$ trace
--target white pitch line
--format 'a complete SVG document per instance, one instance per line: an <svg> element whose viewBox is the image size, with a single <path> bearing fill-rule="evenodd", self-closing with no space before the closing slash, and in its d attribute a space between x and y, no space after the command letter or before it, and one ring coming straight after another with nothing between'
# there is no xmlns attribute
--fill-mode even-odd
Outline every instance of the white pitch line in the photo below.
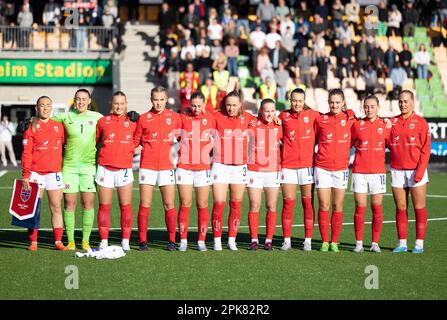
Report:
<svg viewBox="0 0 447 320"><path fill-rule="evenodd" d="M0 171L0 177L1 177L7 173L9 171L5 170L1 170L3 171ZM12 189L12 187L9 188Z"/></svg>
<svg viewBox="0 0 447 320"><path fill-rule="evenodd" d="M0 231L25 231L25 229L23 228L0 228ZM426 220L428 221L446 221L447 217L442 217L444 218L432 218ZM148 228L148 230L166 230L166 227L154 227L152 228ZM383 221L383 224L388 224L395 223L394 219L389 221ZM38 230L41 231L51 231L54 229L50 228L42 228ZM296 225L292 225L292 227L302 227L305 225L303 224L294 224ZM249 228L249 226L239 226L239 229L244 229ZM355 223L351 222L346 222L348 223L343 223L343 225L352 225ZM195 227L190 227L187 229L192 230L196 230L199 228ZM108 230L121 230L121 228L111 228ZM75 231L82 231L82 228L75 228ZM267 226L263 225L257 227L261 228L265 228ZM96 231L99 229L97 228L92 228L92 231ZM366 224L370 224L373 222L368 221L364 223ZM283 227L280 225L276 225L276 229L277 228ZM224 226L223 225L222 229L228 229L228 227ZM408 220L408 222L414 222L417 220ZM138 230L138 228L132 228L132 230ZM315 222L314 226L318 226L317 222L316 224Z"/></svg>

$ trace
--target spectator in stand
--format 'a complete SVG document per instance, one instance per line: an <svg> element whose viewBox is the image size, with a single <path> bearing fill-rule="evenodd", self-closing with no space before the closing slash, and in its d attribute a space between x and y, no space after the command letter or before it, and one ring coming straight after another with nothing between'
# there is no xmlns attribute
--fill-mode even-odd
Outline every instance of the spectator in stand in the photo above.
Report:
<svg viewBox="0 0 447 320"><path fill-rule="evenodd" d="M295 29L299 31L303 35L306 40L308 39L311 31L311 24L308 22L310 21L303 18L304 17L299 17L297 23L296 22L296 27ZM297 29L301 28L301 31Z"/></svg>
<svg viewBox="0 0 447 320"><path fill-rule="evenodd" d="M210 57L210 51L205 49L198 58L197 61L197 65L199 72L200 85L204 84L206 80L211 72L213 62Z"/></svg>
<svg viewBox="0 0 447 320"><path fill-rule="evenodd" d="M223 0L222 3L219 8L218 13L219 18L222 18L228 9L229 11L230 9L230 15L234 14L233 13L233 6L231 5L229 0Z"/></svg>
<svg viewBox="0 0 447 320"><path fill-rule="evenodd" d="M213 62L212 67L213 70L217 70L219 67L219 65L222 65L224 69L227 68L228 61L227 56L226 56L224 51L221 51L218 56Z"/></svg>
<svg viewBox="0 0 447 320"><path fill-rule="evenodd" d="M217 39L213 41L213 45L211 47L211 60L215 61L216 60L217 60L221 53L222 51L223 53L223 48L221 45L221 44L220 40L217 40Z"/></svg>
<svg viewBox="0 0 447 320"><path fill-rule="evenodd" d="M180 72L179 79L180 89L185 87L188 85L186 81L186 80L190 79L191 80L189 84L194 91L195 90L197 89L200 81L198 72L194 71L194 65L191 63L187 63L186 67L186 71Z"/></svg>
<svg viewBox="0 0 447 320"><path fill-rule="evenodd" d="M198 57L202 56L205 51L211 52L211 48L210 47L207 43L207 39L205 37L201 37L198 44L195 47L196 57Z"/></svg>
<svg viewBox="0 0 447 320"><path fill-rule="evenodd" d="M102 40L103 40L102 46L105 48L109 48L110 41L111 43L113 39L113 32L112 27L116 26L116 20L112 14L111 14L110 10L107 6L104 10L104 14L102 16L102 25L106 28L106 32L102 34L104 35L103 36Z"/></svg>
<svg viewBox="0 0 447 320"><path fill-rule="evenodd" d="M336 0L333 2L332 9L332 23L333 31L337 33L337 29L342 27L343 23L342 24L342 20L344 13L344 7L341 1L342 0ZM349 28L349 24L346 20L346 24L347 23Z"/></svg>
<svg viewBox="0 0 447 320"><path fill-rule="evenodd" d="M161 37L163 37L168 34L167 30L172 28L176 21L175 14L174 10L170 8L168 2L163 2L160 10L158 16L158 24L160 28L160 33Z"/></svg>
<svg viewBox="0 0 447 320"><path fill-rule="evenodd" d="M53 0L49 0L45 5L43 14L42 19L44 25L48 27L51 27L58 26L61 16L61 11L59 5ZM51 28L52 32L53 28Z"/></svg>
<svg viewBox="0 0 447 320"><path fill-rule="evenodd" d="M297 66L299 69L300 77L302 82L307 88L311 88L312 86L312 82L311 73L310 69L312 65L312 57L309 52L309 49L306 47L304 47L301 54L298 59Z"/></svg>
<svg viewBox="0 0 447 320"><path fill-rule="evenodd" d="M171 50L170 53L166 66L167 72L166 74L167 78L167 87L170 88L174 88L178 90L180 89L180 80L179 76L180 72L180 63L177 50Z"/></svg>
<svg viewBox="0 0 447 320"><path fill-rule="evenodd" d="M226 69L225 71L225 66L222 62L217 65L217 71L216 69L213 73L213 78L214 82L218 88L218 97L219 101L223 101L221 100L226 96L226 92L227 92L230 75L228 71Z"/></svg>
<svg viewBox="0 0 447 320"><path fill-rule="evenodd" d="M396 62L395 66L391 71L391 75L390 75L393 85L392 99L396 99L400 93L402 89L403 84L407 78L407 75L405 71L402 67L400 63L401 62Z"/></svg>
<svg viewBox="0 0 447 320"><path fill-rule="evenodd" d="M280 27L280 33L283 38L287 32L291 33L293 35L295 32L295 24L293 20L292 22L292 18L290 14L288 14L281 20Z"/></svg>
<svg viewBox="0 0 447 320"><path fill-rule="evenodd" d="M403 49L400 53L399 56L399 60L401 63L406 72L408 77L411 78L413 77L413 72L411 66L412 57L412 53L410 49L409 48L408 43L404 43L403 45Z"/></svg>
<svg viewBox="0 0 447 320"><path fill-rule="evenodd" d="M99 4L98 6L97 0L91 0L90 3L93 8L89 11L90 16L89 23L90 26L101 26L102 24L103 9L102 8Z"/></svg>
<svg viewBox="0 0 447 320"><path fill-rule="evenodd" d="M311 11L308 7L307 4L307 0L300 0L299 4L299 8L296 10L295 10L297 18L299 19L302 18L307 21L309 21L310 17L312 16L312 12Z"/></svg>
<svg viewBox="0 0 447 320"><path fill-rule="evenodd" d="M351 70L351 66L352 50L346 38L344 38L339 46L336 51L337 63L337 77L342 81L344 77L343 70L344 68L346 71L346 77L350 77Z"/></svg>
<svg viewBox="0 0 447 320"><path fill-rule="evenodd" d="M273 70L275 71L279 68L279 64L282 63L287 66L289 62L288 55L287 51L282 47L281 42L282 41L276 41L276 45L274 49L270 51L270 62L271 60Z"/></svg>
<svg viewBox="0 0 447 320"><path fill-rule="evenodd" d="M293 63L295 64L300 54L301 54L302 48L307 47L308 40L306 35L305 30L306 27L304 25L300 25L297 30L297 31L294 36L295 44L293 55Z"/></svg>
<svg viewBox="0 0 447 320"><path fill-rule="evenodd" d="M237 3L237 10L238 16L236 28L236 33L237 37L246 40L250 32L249 21L248 22L249 8L250 8L249 4L249 0L239 0Z"/></svg>
<svg viewBox="0 0 447 320"><path fill-rule="evenodd" d="M347 17L347 22L348 20L349 24L354 26L354 31L357 35L358 33L358 25L360 10L360 6L357 2L356 0L351 0L350 2L345 5L345 13Z"/></svg>
<svg viewBox="0 0 447 320"><path fill-rule="evenodd" d="M266 35L266 44L269 50L273 50L276 46L277 41L281 41L282 40L281 36L277 33L277 29L278 29L277 25L274 21L270 24L270 28L271 32Z"/></svg>
<svg viewBox="0 0 447 320"><path fill-rule="evenodd" d="M415 31L415 27L417 24L419 17L418 11L414 8L413 9L413 4L414 0L407 0L406 7L403 12L402 14L403 22L403 35L407 37L412 36L410 37L414 36Z"/></svg>
<svg viewBox="0 0 447 320"><path fill-rule="evenodd" d="M272 66L271 61L269 56L269 52L267 48L268 47L263 47L259 52L259 53L256 60L257 62L256 66L257 76L261 76L262 71L267 68Z"/></svg>
<svg viewBox="0 0 447 320"><path fill-rule="evenodd" d="M270 0L263 0L263 1L260 5L259 3L256 13L257 17L259 17L261 21L261 27L264 32L267 32L269 24L273 19L275 16L275 9L274 5L270 3Z"/></svg>
<svg viewBox="0 0 447 320"><path fill-rule="evenodd" d="M313 41L315 39L317 35L319 35L323 37L326 35L327 25L321 17L317 14L314 15L314 20L311 25L311 29L310 36Z"/></svg>
<svg viewBox="0 0 447 320"><path fill-rule="evenodd" d="M327 54L325 50L321 50L316 52L316 65L318 69L318 70L316 78L316 87L318 88L322 88L326 89L327 87L327 77L328 67L330 63L330 59Z"/></svg>
<svg viewBox="0 0 447 320"><path fill-rule="evenodd" d="M295 47L297 43L297 42L294 38L294 34L291 29L287 27L285 32L282 36L282 44L287 53L289 62L294 62L294 56L293 58L294 52Z"/></svg>
<svg viewBox="0 0 447 320"><path fill-rule="evenodd" d="M204 95L205 99L205 106L206 112L210 113L214 113L217 109L217 108L220 104L220 102L218 94L218 88L214 83L213 79L209 76L206 80L205 84L203 84L200 88L201 93Z"/></svg>
<svg viewBox="0 0 447 320"><path fill-rule="evenodd" d="M287 86L288 84L291 80L288 70L285 69L285 65L283 63L279 63L279 68L275 72L275 81L277 85L277 99L280 100L286 100L287 92Z"/></svg>
<svg viewBox="0 0 447 320"><path fill-rule="evenodd" d="M137 24L139 24L138 19L139 21L139 8L140 0L128 0L128 20L132 22L131 23L132 25Z"/></svg>
<svg viewBox="0 0 447 320"><path fill-rule="evenodd" d="M207 29L208 29L208 36L211 41L217 40L222 41L223 37L223 29L222 25L218 23L217 19L213 19Z"/></svg>
<svg viewBox="0 0 447 320"><path fill-rule="evenodd" d="M198 16L200 20L201 19L205 18L206 14L206 9L204 4L200 2L202 1L200 0L194 0L194 7L196 16Z"/></svg>
<svg viewBox="0 0 447 320"><path fill-rule="evenodd" d="M379 6L379 13L378 17L379 21L379 36L385 36L386 34L386 30L387 26L386 26L388 19L388 13L389 9L387 7L386 2L385 0L381 0Z"/></svg>
<svg viewBox="0 0 447 320"><path fill-rule="evenodd" d="M188 10L183 19L182 23L184 27L189 29L192 30L198 27L200 19L200 17L196 14L195 10L195 6L194 4L190 4L188 7Z"/></svg>
<svg viewBox="0 0 447 320"><path fill-rule="evenodd" d="M284 0L280 0L278 1L278 5L275 9L275 15L278 20L282 22L283 21L284 21L287 15L290 15L290 8L286 5L286 1Z"/></svg>
<svg viewBox="0 0 447 320"><path fill-rule="evenodd" d="M195 90L194 86L192 82L191 78L186 78L185 81L185 86L181 88L179 94L181 103L180 112L181 113L187 108L190 106L190 99L192 94Z"/></svg>
<svg viewBox="0 0 447 320"><path fill-rule="evenodd" d="M231 9L226 9L223 16L221 17L221 21L223 26L225 30L228 30L231 24L235 22L234 18L233 17Z"/></svg>
<svg viewBox="0 0 447 320"><path fill-rule="evenodd" d="M391 44L390 46L386 52L385 51L386 67L387 74L389 74L397 61L398 57L398 53L394 48Z"/></svg>
<svg viewBox="0 0 447 320"><path fill-rule="evenodd" d="M19 40L19 47L23 48L27 48L30 47L30 43L29 38L33 21L33 15L31 11L30 13L30 6L28 5L23 5L21 10L18 15L17 20L17 24L21 27L20 31Z"/></svg>
<svg viewBox="0 0 447 320"><path fill-rule="evenodd" d="M180 55L180 57L182 60L186 60L186 57L187 53L190 53L192 57L192 59L195 59L196 57L196 48L193 43L192 39L188 39L186 42L186 45L182 47Z"/></svg>
<svg viewBox="0 0 447 320"><path fill-rule="evenodd" d="M351 27L349 25L348 21L344 21L344 22L340 24L340 26L337 30L336 35L337 33L337 37L340 41L344 38L348 39L348 43L351 43L352 37L351 31Z"/></svg>
<svg viewBox="0 0 447 320"><path fill-rule="evenodd" d="M398 8L396 4L392 4L391 6L391 10L388 15L388 25L387 36L401 36L400 27L402 20L402 15Z"/></svg>
<svg viewBox="0 0 447 320"><path fill-rule="evenodd" d="M276 98L277 90L277 86L275 82L273 81L272 80L270 76L268 76L265 78L265 82L261 84L260 89L260 95L261 99L265 99L269 98L275 100Z"/></svg>
<svg viewBox="0 0 447 320"><path fill-rule="evenodd" d="M385 55L381 47L380 46L379 42L376 41L374 47L371 51L371 62L373 63L375 70L379 71L382 70L383 70L384 65ZM380 71L379 78L381 73Z"/></svg>
<svg viewBox="0 0 447 320"><path fill-rule="evenodd" d="M327 24L329 13L329 7L326 5L325 0L319 0L319 4L315 7L315 14L318 14L324 21Z"/></svg>
<svg viewBox="0 0 447 320"><path fill-rule="evenodd" d="M368 64L366 71L364 72L363 79L365 83L366 90L365 91L365 95L368 96L372 94L374 94L374 92L377 86L378 81L377 72L376 72L371 64Z"/></svg>
<svg viewBox="0 0 447 320"><path fill-rule="evenodd" d="M118 11L117 2L116 4L115 0L107 0L106 5L105 3L104 10L107 8L108 8L111 15L116 19L120 18L119 17L118 15ZM172 17L170 20L172 26L173 21L175 21L175 15L172 15ZM172 13L172 10L171 11Z"/></svg>
<svg viewBox="0 0 447 320"><path fill-rule="evenodd" d="M230 74L230 76L238 76L238 71L237 58L239 55L239 47L236 43L236 39L234 38L229 38L228 43L228 44L225 48L225 54L228 60L228 70Z"/></svg>
<svg viewBox="0 0 447 320"><path fill-rule="evenodd" d="M262 30L261 24L256 24L255 30L250 33L250 41L253 48L252 51L252 57L253 65L256 66L257 64L257 57L261 49L264 48L265 44L266 35Z"/></svg>
<svg viewBox="0 0 447 320"><path fill-rule="evenodd" d="M295 76L292 81L293 82L289 83L287 90L288 94L288 97L286 98L290 99L290 94L294 89L299 88L305 91L307 88L302 82L300 78L301 77Z"/></svg>
<svg viewBox="0 0 447 320"><path fill-rule="evenodd" d="M362 34L362 38L360 42L358 42L355 46L356 68L357 73L356 77L363 73L366 68L367 67L370 56L371 50L372 49L370 44L367 40L367 36L364 34Z"/></svg>
<svg viewBox="0 0 447 320"><path fill-rule="evenodd" d="M414 62L416 63L417 67L417 74L419 79L428 79L428 67L430 63L430 57L429 53L426 49L425 45L421 44L419 47L419 50L415 53L414 58Z"/></svg>

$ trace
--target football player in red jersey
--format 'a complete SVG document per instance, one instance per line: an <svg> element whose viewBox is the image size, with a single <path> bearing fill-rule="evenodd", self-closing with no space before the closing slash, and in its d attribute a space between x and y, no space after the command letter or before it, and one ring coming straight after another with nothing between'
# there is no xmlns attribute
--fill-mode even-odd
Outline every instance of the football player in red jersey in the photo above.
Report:
<svg viewBox="0 0 447 320"><path fill-rule="evenodd" d="M241 98L239 92L233 91L226 95L220 110L214 114L216 121L216 131L214 143L212 172L213 184L213 194L214 200L212 214L212 223L214 239L214 250L220 251L222 248L221 240L223 216L228 188L230 189L230 211L228 225L229 229L228 234L228 248L231 250L237 250L237 246L235 241L241 217L241 211L242 201L247 181L247 153L248 129L251 121L257 119L247 112L243 111Z"/></svg>
<svg viewBox="0 0 447 320"><path fill-rule="evenodd" d="M390 131L385 121L378 116L380 106L378 98L374 94L366 97L363 103L363 108L366 118L359 120L353 125L351 141L356 150L353 167L351 186L351 191L354 192L355 206L354 224L356 241L356 246L353 252L363 252L363 242L364 224L368 192L370 195L370 201L372 213L372 243L370 251L380 253L379 241L383 218L382 209L382 205L383 195L386 191L385 149L388 142Z"/></svg>
<svg viewBox="0 0 447 320"><path fill-rule="evenodd" d="M53 233L55 240L55 249L64 251L68 249L62 244L63 226L63 220L61 203L63 194L64 185L61 172L62 162L62 154L65 137L64 129L63 125L50 119L52 108L52 102L50 98L46 96L42 96L37 99L36 105L37 117L33 119L30 127L24 132L23 139L23 151L21 159L23 186L28 190L30 181L38 183L39 187L39 195L38 210L40 210L41 202L45 189L47 192L52 218ZM29 250L33 251L37 250L38 229L29 229L28 232L30 243Z"/></svg>
<svg viewBox="0 0 447 320"><path fill-rule="evenodd" d="M250 207L248 217L251 241L250 250L257 250L259 242L258 237L259 213L262 197L262 191L264 191L266 212L266 239L264 245L264 250L273 250L272 241L276 225L276 207L280 184L280 142L282 138L282 126L274 123L275 113L275 101L271 99L264 99L261 103L258 118L255 125L249 131L249 138L248 182L247 187Z"/></svg>
<svg viewBox="0 0 447 320"><path fill-rule="evenodd" d="M100 248L104 248L108 246L108 236L110 225L110 213L113 195L113 189L116 188L121 212L122 247L124 251L130 251L129 240L131 235L133 218L132 205L132 196L133 180L132 162L135 148L134 141L134 135L136 127L136 123L128 119L127 114L127 100L126 96L123 92L119 91L113 94L111 114L101 118L97 123L96 140L97 144L100 144L100 148L97 161L98 165L96 176L96 182L98 185L99 208L98 213L98 226L101 239Z"/></svg>
<svg viewBox="0 0 447 320"><path fill-rule="evenodd" d="M340 89L330 89L328 100L330 112L319 116L315 122L316 142L318 145L318 150L315 160L315 185L317 192L319 204L318 219L319 228L323 243L320 250L324 252L329 251L339 252L338 246L337 242L342 228L343 216L343 205L345 193L345 189L347 188L349 172L348 168L349 162L349 154L351 146L351 127L355 123L356 119L348 113L343 111L345 108L345 100L343 91ZM329 244L329 210L331 203L331 195L332 197L331 238L331 244Z"/></svg>
<svg viewBox="0 0 447 320"><path fill-rule="evenodd" d="M302 207L303 205L305 233L304 250L310 252L314 223L313 191L314 183L314 171L315 135L314 124L320 113L312 109L305 104L305 91L299 88L296 88L290 92L290 100L291 108L281 113L279 117L281 120L284 133L283 138L282 158L281 167L281 183L283 199L282 220L282 225L284 240L281 250L287 250L291 249L291 237L293 221L293 215L296 198L297 185L300 185Z"/></svg>
<svg viewBox="0 0 447 320"><path fill-rule="evenodd" d="M176 181L178 189L180 202L180 207L178 221L179 225L180 241L179 251L186 251L187 247L187 239L189 219L189 215L192 203L192 192L194 186L198 215L198 250L203 251L207 251L205 243L209 219L209 214L208 205L210 185L212 184L210 166L210 154L212 147L212 137L216 126L214 116L205 110L205 98L201 92L197 91L191 94L190 105L181 115L182 128L179 140L179 155L176 173Z"/></svg>
<svg viewBox="0 0 447 320"><path fill-rule="evenodd" d="M153 106L151 110L141 115L138 120L137 127L134 137L135 145L142 145L139 174L140 194L140 205L138 215L139 245L142 252L148 250L147 241L147 232L150 209L152 204L152 195L155 184L158 184L160 189L165 213L165 220L168 232L168 251L176 251L176 234L177 212L174 205L175 195L175 170L172 155L172 147L181 128L181 119L179 114L166 108L168 96L167 89L163 87L154 87L151 92L151 102Z"/></svg>
<svg viewBox="0 0 447 320"><path fill-rule="evenodd" d="M430 156L430 133L427 121L414 113L414 96L412 92L408 90L403 90L399 96L399 107L401 114L392 120L392 127L388 146L391 152L391 179L393 195L396 206L396 222L399 241L399 245L392 251L398 253L407 251L408 218L407 214L408 202L408 197L410 192L416 218L416 242L412 252L421 254L424 250L424 241L427 222L426 193L427 183L429 182L427 168Z"/></svg>

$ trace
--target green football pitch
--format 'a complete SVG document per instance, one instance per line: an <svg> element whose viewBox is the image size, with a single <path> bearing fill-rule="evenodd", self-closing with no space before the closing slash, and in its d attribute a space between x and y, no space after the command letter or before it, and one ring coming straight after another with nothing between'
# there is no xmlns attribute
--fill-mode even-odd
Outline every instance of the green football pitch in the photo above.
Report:
<svg viewBox="0 0 447 320"><path fill-rule="evenodd" d="M235 252L225 249L219 253L212 250L212 236L210 228L207 239L208 252L200 252L196 249L197 231L196 209L191 211L189 249L185 252L170 252L166 250L167 236L159 191L155 191L148 232L150 247L149 252L138 252L137 246L136 217L139 193L135 186L133 203L134 213L134 230L131 241L132 251L119 260L98 260L91 258L76 258L73 252L59 252L52 249L53 243L47 199L43 201L42 229L39 234L39 251L28 252L27 233L22 229L11 226L11 217L8 212L14 179L19 177L19 172L10 171L0 177L0 299L270 299L447 299L447 246L445 240L447 228L447 173L431 173L428 189L427 204L429 219L424 254L418 255L409 253L395 254L391 252L397 242L396 227L394 221L395 210L391 195L387 194L384 199L384 222L381 239L382 254L373 254L368 251L358 254L351 252L355 245L353 221L354 205L352 192L347 193L344 208L344 224L341 236L341 253L322 253L317 250L321 243L317 225L314 229L313 252L302 252L304 231L301 205L295 211L292 245L294 250L284 252L280 250L282 240L279 213L273 251L267 252L261 249L255 252L247 250L250 241L247 222L248 202L245 196L243 208L243 217L237 240L239 250ZM115 199L112 209L112 227L116 228L110 232L109 244L120 245L119 208ZM79 289L66 289L67 277L73 276L73 266L77 267L79 278ZM415 238L414 211L409 207L409 247L412 248ZM369 249L371 238L370 223L365 228L365 249ZM91 245L96 246L100 240L96 229L92 233ZM81 227L81 214L78 209L76 223L77 227ZM259 230L261 244L266 229L262 226ZM81 230L76 229L77 244L80 245ZM265 214L262 209L260 222L263 226ZM371 213L368 208L366 221L371 221ZM278 201L278 213L281 212L282 201ZM225 212L225 222L228 215L228 207ZM226 229L224 229L224 244L226 240Z"/></svg>

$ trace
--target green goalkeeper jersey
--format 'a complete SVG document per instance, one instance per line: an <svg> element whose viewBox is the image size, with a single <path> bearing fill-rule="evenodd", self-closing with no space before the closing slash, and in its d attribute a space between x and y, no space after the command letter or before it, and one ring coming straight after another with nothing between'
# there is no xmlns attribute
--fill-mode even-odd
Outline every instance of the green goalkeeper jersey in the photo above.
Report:
<svg viewBox="0 0 447 320"><path fill-rule="evenodd" d="M56 121L61 123L64 125L66 138L63 159L63 167L80 168L88 166L94 166L96 162L96 125L98 121L103 115L100 113L92 111L88 111L82 114L78 113L76 109L73 109L68 112L59 114L52 118Z"/></svg>

